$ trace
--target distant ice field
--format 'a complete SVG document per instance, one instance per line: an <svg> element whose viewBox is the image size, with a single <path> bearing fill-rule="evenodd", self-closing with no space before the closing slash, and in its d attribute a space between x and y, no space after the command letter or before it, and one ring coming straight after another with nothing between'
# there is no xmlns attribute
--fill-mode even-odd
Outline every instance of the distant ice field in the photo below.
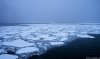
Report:
<svg viewBox="0 0 100 59"><path fill-rule="evenodd" d="M54 47L58 47L63 45L74 40L78 38L95 38L95 37L88 35L91 34L100 34L100 24L18 24L20 25L10 26L0 26L0 59L4 58L3 57L3 55L9 56L13 58L14 59L14 57L15 56L16 56L19 58L26 58L32 55L39 55L44 53L48 50ZM13 52L14 52L14 56L13 55L11 55L7 54L8 51ZM16 57L15 58L16 59Z"/></svg>

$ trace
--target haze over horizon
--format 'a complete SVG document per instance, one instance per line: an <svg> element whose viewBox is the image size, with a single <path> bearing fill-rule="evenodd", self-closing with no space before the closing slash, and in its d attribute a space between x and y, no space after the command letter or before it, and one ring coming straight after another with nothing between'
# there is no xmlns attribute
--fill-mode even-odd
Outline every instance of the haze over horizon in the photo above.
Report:
<svg viewBox="0 0 100 59"><path fill-rule="evenodd" d="M89 23L93 22L94 23L100 23L100 0L0 0L0 23Z"/></svg>

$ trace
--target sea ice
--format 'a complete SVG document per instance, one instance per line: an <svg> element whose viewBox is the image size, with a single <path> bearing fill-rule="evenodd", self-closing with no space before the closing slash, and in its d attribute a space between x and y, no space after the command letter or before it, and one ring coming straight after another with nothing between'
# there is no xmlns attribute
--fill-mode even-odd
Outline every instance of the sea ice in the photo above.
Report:
<svg viewBox="0 0 100 59"><path fill-rule="evenodd" d="M17 59L19 57L15 55L6 54L2 54L1 56L0 54L0 59Z"/></svg>
<svg viewBox="0 0 100 59"><path fill-rule="evenodd" d="M44 35L46 34L38 36L40 38L46 38L50 36L48 35Z"/></svg>
<svg viewBox="0 0 100 59"><path fill-rule="evenodd" d="M45 37L44 40L47 40L52 41L58 38L55 37Z"/></svg>
<svg viewBox="0 0 100 59"><path fill-rule="evenodd" d="M38 52L39 50L39 48L35 47L26 47L21 49L20 48L17 52L16 50L16 54L28 53L34 52Z"/></svg>
<svg viewBox="0 0 100 59"><path fill-rule="evenodd" d="M9 46L14 47L19 47L20 49L16 51L16 55L17 54L27 53L36 52L38 51L38 54L48 50L50 47L55 46L55 47L57 46L64 45L64 44L73 40L77 38L77 37L80 38L96 38L87 34L100 34L100 25L94 25L96 24L91 25L87 24L86 25L74 24L58 24L60 25L56 24L22 24L24 25L28 25L26 26L20 26L22 25L14 26L4 26L0 27L0 37L2 40L0 42L3 42L0 45L2 48L2 45L5 45L5 47ZM1 54L3 52L1 51L5 51L4 50L0 50ZM7 52L10 49L12 48L8 48ZM13 48L14 52L15 52L15 51ZM1 56L3 55L0 55L0 57ZM7 58L2 58L5 59ZM32 47L33 46L35 47Z"/></svg>
<svg viewBox="0 0 100 59"><path fill-rule="evenodd" d="M64 37L68 36L68 33L66 33L60 32L62 33L53 34L59 37Z"/></svg>
<svg viewBox="0 0 100 59"><path fill-rule="evenodd" d="M78 37L83 38L95 38L95 37L88 35L77 35Z"/></svg>
<svg viewBox="0 0 100 59"><path fill-rule="evenodd" d="M3 42L3 45L9 46L20 47L25 47L34 45L34 43L29 43L23 40L19 39L17 40L15 40L11 42Z"/></svg>
<svg viewBox="0 0 100 59"><path fill-rule="evenodd" d="M63 45L65 43L63 42L50 42L51 45Z"/></svg>
<svg viewBox="0 0 100 59"><path fill-rule="evenodd" d="M59 40L61 41L68 41L69 40L68 37L64 37Z"/></svg>
<svg viewBox="0 0 100 59"><path fill-rule="evenodd" d="M0 49L0 54L6 53L8 52L4 49Z"/></svg>

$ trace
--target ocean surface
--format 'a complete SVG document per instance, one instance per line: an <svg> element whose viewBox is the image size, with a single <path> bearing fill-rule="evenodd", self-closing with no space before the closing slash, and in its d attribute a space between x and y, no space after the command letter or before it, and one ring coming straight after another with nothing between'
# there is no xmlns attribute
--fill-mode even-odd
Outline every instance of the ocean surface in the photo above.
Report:
<svg viewBox="0 0 100 59"><path fill-rule="evenodd" d="M86 57L100 57L100 33L98 34L89 34L87 35L93 36L91 39L91 37L89 38L77 38L69 42L65 42L64 45L59 46L48 49L46 52L39 55L32 55L26 59L86 59ZM22 26L26 26L27 29L27 25L26 24L28 23L26 23L22 25L20 24L22 23L8 23L6 24L2 23L1 25L0 23L0 27L4 26L6 28L5 26L19 26L19 25ZM8 52L5 54L16 55L16 54L15 50L14 52L10 51L6 51ZM94 25L94 24L88 23L90 24L86 23L88 24L79 24L84 26L85 25ZM13 31L13 28L17 29L16 28L17 27L13 27L11 28ZM96 24L95 25L99 25L100 27L100 24ZM96 29L99 30L98 26ZM0 37L1 42L2 40L2 38ZM19 56L20 55L21 57L21 54L17 55ZM13 33L12 31L10 34ZM29 33L27 32L28 33L23 33L25 34ZM7 28L10 29L10 27ZM32 29L31 26L30 28ZM18 31L19 30L21 29L18 29ZM96 38L92 38L94 37L95 37ZM8 47L7 49L9 50ZM0 54L1 56L1 51ZM20 28L22 27L18 27ZM81 31L80 29L79 31ZM16 39L15 37L14 39ZM35 44L37 44L36 42ZM22 30L23 32L23 29ZM9 30L8 31L9 33ZM4 47L3 48L4 50Z"/></svg>
<svg viewBox="0 0 100 59"><path fill-rule="evenodd" d="M56 47L47 51L47 52L39 56L34 56L34 54L31 58L30 56L29 59L86 59L86 57L100 57L100 34L89 34L91 35L95 37L96 38L90 39L92 38L87 38L83 39L85 38L80 38L75 40L71 42L66 44L66 45L58 47Z"/></svg>

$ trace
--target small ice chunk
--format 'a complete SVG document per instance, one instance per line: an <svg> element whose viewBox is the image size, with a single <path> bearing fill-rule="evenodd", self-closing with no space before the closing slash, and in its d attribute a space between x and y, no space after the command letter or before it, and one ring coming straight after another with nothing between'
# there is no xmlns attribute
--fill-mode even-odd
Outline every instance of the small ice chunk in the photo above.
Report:
<svg viewBox="0 0 100 59"><path fill-rule="evenodd" d="M0 54L5 53L6 53L8 52L4 49L0 49Z"/></svg>
<svg viewBox="0 0 100 59"><path fill-rule="evenodd" d="M29 43L23 40L19 39L20 40L15 40L11 42L3 42L3 45L9 46L20 47L32 46L34 43Z"/></svg>
<svg viewBox="0 0 100 59"><path fill-rule="evenodd" d="M60 41L65 41L69 39L66 37L63 38L62 37Z"/></svg>
<svg viewBox="0 0 100 59"><path fill-rule="evenodd" d="M73 33L77 32L74 30L69 30L68 32Z"/></svg>
<svg viewBox="0 0 100 59"><path fill-rule="evenodd" d="M41 35L37 37L41 38L46 38L50 36L48 35Z"/></svg>
<svg viewBox="0 0 100 59"><path fill-rule="evenodd" d="M37 37L34 37L30 35L31 36L24 37L27 39L35 40L39 40L41 38Z"/></svg>
<svg viewBox="0 0 100 59"><path fill-rule="evenodd" d="M48 37L44 38L44 40L54 40L58 38L55 37Z"/></svg>
<svg viewBox="0 0 100 59"><path fill-rule="evenodd" d="M35 37L31 40L40 40L40 38Z"/></svg>
<svg viewBox="0 0 100 59"><path fill-rule="evenodd" d="M51 45L63 45L65 43L63 42L50 42Z"/></svg>
<svg viewBox="0 0 100 59"><path fill-rule="evenodd" d="M88 33L85 31L84 31L79 34L83 34L83 35Z"/></svg>
<svg viewBox="0 0 100 59"><path fill-rule="evenodd" d="M2 54L1 56L0 54L0 59L17 59L19 57L15 55L6 54Z"/></svg>
<svg viewBox="0 0 100 59"><path fill-rule="evenodd" d="M7 39L12 37L13 36L9 36L6 35L2 37L5 38Z"/></svg>
<svg viewBox="0 0 100 59"><path fill-rule="evenodd" d="M95 38L95 37L88 35L77 35L78 37L83 38Z"/></svg>
<svg viewBox="0 0 100 59"><path fill-rule="evenodd" d="M33 52L38 52L39 50L39 48L35 47L25 47L27 48L18 49L20 50L16 51L16 54L28 53Z"/></svg>
<svg viewBox="0 0 100 59"><path fill-rule="evenodd" d="M61 32L61 33L54 34L54 35L62 37L68 36L68 33Z"/></svg>
<svg viewBox="0 0 100 59"><path fill-rule="evenodd" d="M70 30L68 31L69 35L76 35L76 31L74 30Z"/></svg>

